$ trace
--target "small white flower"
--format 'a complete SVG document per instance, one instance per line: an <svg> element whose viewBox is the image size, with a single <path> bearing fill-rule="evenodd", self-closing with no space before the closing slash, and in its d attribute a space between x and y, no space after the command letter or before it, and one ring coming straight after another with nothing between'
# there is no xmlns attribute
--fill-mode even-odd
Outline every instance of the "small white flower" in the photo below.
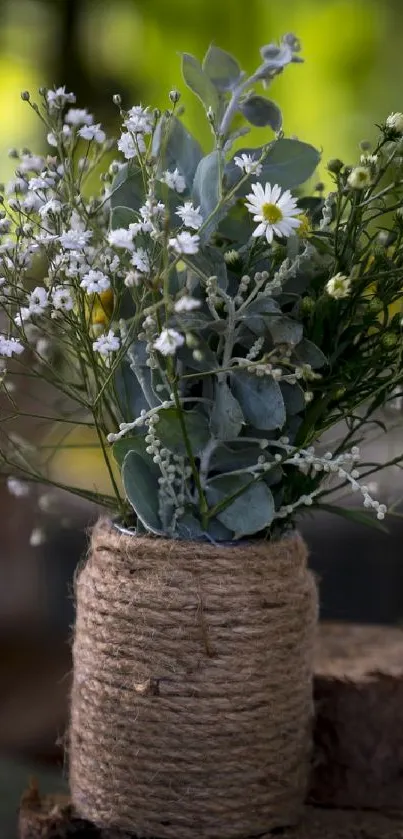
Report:
<svg viewBox="0 0 403 839"><path fill-rule="evenodd" d="M93 123L93 115L88 113L87 109L72 108L67 111L65 118L65 122L75 126L90 125Z"/></svg>
<svg viewBox="0 0 403 839"><path fill-rule="evenodd" d="M139 212L145 224L148 224L153 222L155 218L163 215L165 211L165 204L161 201L154 203L148 198L143 206L139 207Z"/></svg>
<svg viewBox="0 0 403 839"><path fill-rule="evenodd" d="M159 351L162 355L166 356L175 354L176 350L184 344L184 336L179 333L175 330L170 328L164 329L154 343L154 348Z"/></svg>
<svg viewBox="0 0 403 839"><path fill-rule="evenodd" d="M38 547L43 544L46 540L46 536L45 532L43 528L37 527L32 530L30 537L29 543L31 547Z"/></svg>
<svg viewBox="0 0 403 839"><path fill-rule="evenodd" d="M31 310L27 307L21 307L20 312L15 315L14 320L15 325L20 328L26 321L28 321L31 316ZM1 342L1 336L0 338L0 344Z"/></svg>
<svg viewBox="0 0 403 839"><path fill-rule="evenodd" d="M200 301L195 299L188 295L184 295L175 303L174 308L176 313L188 312L199 308L201 304Z"/></svg>
<svg viewBox="0 0 403 839"><path fill-rule="evenodd" d="M51 199L48 201L39 208L39 213L42 217L51 214L58 215L61 211L61 206L62 208L61 202L56 199Z"/></svg>
<svg viewBox="0 0 403 839"><path fill-rule="evenodd" d="M360 190L367 188L371 183L371 174L370 169L366 167L361 166L353 168L347 179L347 183L351 188Z"/></svg>
<svg viewBox="0 0 403 839"><path fill-rule="evenodd" d="M9 182L6 186L5 193L7 195L11 195L17 193L26 193L28 189L28 183L22 178L17 177Z"/></svg>
<svg viewBox="0 0 403 839"><path fill-rule="evenodd" d="M176 211L176 215L180 217L185 227L188 227L197 230L199 229L203 222L203 218L200 212L200 207L195 208L192 201L186 201L182 206L178 206Z"/></svg>
<svg viewBox="0 0 403 839"><path fill-rule="evenodd" d="M360 156L360 161L363 165L374 166L377 164L378 160L378 155L376 154L364 154Z"/></svg>
<svg viewBox="0 0 403 839"><path fill-rule="evenodd" d="M96 124L86 125L79 129L78 134L80 137L88 141L94 141L99 144L105 143L106 135L102 128L100 123Z"/></svg>
<svg viewBox="0 0 403 839"><path fill-rule="evenodd" d="M69 103L73 104L76 100L74 93L66 92L65 85L54 90L48 90L46 96L50 111L63 108L65 104Z"/></svg>
<svg viewBox="0 0 403 839"><path fill-rule="evenodd" d="M162 176L160 177L160 181L166 184L170 188L179 193L182 193L186 188L186 181L179 171L177 167L172 171L168 170L164 172Z"/></svg>
<svg viewBox="0 0 403 839"><path fill-rule="evenodd" d="M52 301L53 307L57 310L65 311L66 312L71 311L74 307L74 302L69 289L62 286L56 286L52 292Z"/></svg>
<svg viewBox="0 0 403 839"><path fill-rule="evenodd" d="M134 233L131 229L121 228L117 228L110 231L107 236L108 242L112 247L123 248L130 250L134 250L134 246L133 237Z"/></svg>
<svg viewBox="0 0 403 839"><path fill-rule="evenodd" d="M330 296L336 299L341 299L346 297L349 295L351 287L351 278L346 276L340 272L335 275L327 282L326 286L326 290L329 295Z"/></svg>
<svg viewBox="0 0 403 839"><path fill-rule="evenodd" d="M244 153L239 156L234 156L234 161L235 165L241 169L244 174L249 174L253 173L258 177L261 173L262 169L262 165L257 161L250 155Z"/></svg>
<svg viewBox="0 0 403 839"><path fill-rule="evenodd" d="M403 133L403 113L399 112L395 113L392 113L387 117L386 122L386 127L399 133Z"/></svg>
<svg viewBox="0 0 403 839"><path fill-rule="evenodd" d="M21 204L22 209L28 214L33 212L37 212L40 206L44 203L44 199L38 196L35 192L30 192Z"/></svg>
<svg viewBox="0 0 403 839"><path fill-rule="evenodd" d="M9 477L7 480L7 486L9 493L15 497L27 497L30 492L30 488L29 484L17 478Z"/></svg>
<svg viewBox="0 0 403 839"><path fill-rule="evenodd" d="M135 134L151 134L153 127L153 118L148 108L144 108L141 106L133 106L129 111L124 123L126 128L131 132Z"/></svg>
<svg viewBox="0 0 403 839"><path fill-rule="evenodd" d="M63 248L67 250L79 250L85 247L92 236L92 231L83 231L75 230L71 228L60 235L59 240Z"/></svg>
<svg viewBox="0 0 403 839"><path fill-rule="evenodd" d="M44 176L43 173L39 176L30 179L29 184L29 191L45 190L54 185L54 178Z"/></svg>
<svg viewBox="0 0 403 839"><path fill-rule="evenodd" d="M186 231L183 231L173 238L169 238L169 245L179 254L194 254L198 253L200 239L198 235L194 235Z"/></svg>
<svg viewBox="0 0 403 839"><path fill-rule="evenodd" d="M274 235L289 237L300 224L300 220L294 217L300 213L296 203L289 190L282 192L280 187L276 184L272 186L267 182L264 187L259 183L252 184L252 192L247 197L246 207L253 216L254 221L259 222L258 226L253 232L253 237L265 236L269 244L273 241Z"/></svg>
<svg viewBox="0 0 403 839"><path fill-rule="evenodd" d="M48 144L54 147L57 147L58 143L57 138L54 132L49 132L47 135L47 140Z"/></svg>
<svg viewBox="0 0 403 839"><path fill-rule="evenodd" d="M80 287L84 289L88 293L95 293L99 294L109 289L111 285L108 277L99 270L90 269L83 277L80 283Z"/></svg>
<svg viewBox="0 0 403 839"><path fill-rule="evenodd" d="M45 288L41 287L36 287L30 295L29 297L28 306L31 315L41 315L45 310L49 304L48 298L48 294Z"/></svg>
<svg viewBox="0 0 403 839"><path fill-rule="evenodd" d="M143 248L139 248L133 252L133 255L131 259L131 263L139 272L147 274L150 270L150 262L149 257L147 253Z"/></svg>
<svg viewBox="0 0 403 839"><path fill-rule="evenodd" d="M44 167L44 158L40 156L28 154L22 154L18 167L21 172L26 173L33 171L39 173Z"/></svg>
<svg viewBox="0 0 403 839"><path fill-rule="evenodd" d="M120 347L120 338L110 329L106 335L101 335L97 340L93 342L92 346L94 351L99 353L103 356L108 356L109 353L118 351Z"/></svg>
<svg viewBox="0 0 403 839"><path fill-rule="evenodd" d="M0 334L0 356L5 357L11 357L14 355L20 355L24 351L24 347L18 339L14 338L7 338Z"/></svg>
<svg viewBox="0 0 403 839"><path fill-rule="evenodd" d="M132 271L129 271L124 280L124 285L129 288L139 286L144 279L145 278L143 274L136 270Z"/></svg>
<svg viewBox="0 0 403 839"><path fill-rule="evenodd" d="M117 143L117 147L123 154L126 159L130 160L145 152L146 148L143 137L139 134L136 135L136 142L130 133L124 131Z"/></svg>

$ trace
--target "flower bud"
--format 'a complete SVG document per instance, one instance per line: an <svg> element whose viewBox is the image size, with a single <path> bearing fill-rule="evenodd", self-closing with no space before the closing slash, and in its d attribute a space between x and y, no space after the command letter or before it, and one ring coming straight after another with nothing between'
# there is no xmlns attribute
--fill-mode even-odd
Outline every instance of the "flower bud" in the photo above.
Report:
<svg viewBox="0 0 403 839"><path fill-rule="evenodd" d="M25 90L23 91L22 91L20 95L22 100L25 101L29 101L30 99L30 95L29 91Z"/></svg>
<svg viewBox="0 0 403 839"><path fill-rule="evenodd" d="M391 113L387 118L386 121L386 128L390 130L399 134L403 134L403 114L399 112L395 113Z"/></svg>
<svg viewBox="0 0 403 839"><path fill-rule="evenodd" d="M121 95L117 93L118 94L114 94L112 98L113 104L114 104L119 107L121 106L122 100Z"/></svg>
<svg viewBox="0 0 403 839"><path fill-rule="evenodd" d="M328 161L327 166L328 171L334 174L338 174L340 173L342 169L344 164L343 163L340 159L335 158Z"/></svg>
<svg viewBox="0 0 403 839"><path fill-rule="evenodd" d="M181 95L179 91L175 89L172 89L169 93L169 97L170 101L174 104L176 104L179 102Z"/></svg>

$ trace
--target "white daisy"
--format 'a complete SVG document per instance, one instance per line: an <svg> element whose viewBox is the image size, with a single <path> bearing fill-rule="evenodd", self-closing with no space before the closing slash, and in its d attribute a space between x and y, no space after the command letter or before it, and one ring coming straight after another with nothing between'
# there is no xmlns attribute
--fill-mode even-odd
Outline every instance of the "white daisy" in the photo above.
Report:
<svg viewBox="0 0 403 839"><path fill-rule="evenodd" d="M193 229L198 230L203 222L203 218L200 212L200 207L195 208L192 201L186 201L182 206L178 206L176 211L176 215L180 217L185 227L189 227Z"/></svg>
<svg viewBox="0 0 403 839"><path fill-rule="evenodd" d="M342 299L348 296L350 292L351 286L351 278L346 276L340 272L335 275L327 282L326 286L326 290L329 295L330 296L336 299Z"/></svg>
<svg viewBox="0 0 403 839"><path fill-rule="evenodd" d="M253 173L258 177L261 173L262 169L262 165L256 161L254 159L252 156L244 153L239 156L234 156L234 163L242 170L244 174L249 174Z"/></svg>
<svg viewBox="0 0 403 839"><path fill-rule="evenodd" d="M247 197L246 207L253 216L254 221L260 222L252 235L256 237L265 235L268 243L272 243L274 235L288 237L301 224L300 219L294 217L300 212L294 199L289 190L282 192L280 187L276 184L272 186L267 182L264 187L260 183L252 184L252 192Z"/></svg>
<svg viewBox="0 0 403 839"><path fill-rule="evenodd" d="M198 235L193 235L187 231L183 231L173 238L169 238L169 245L179 254L194 254L198 253L200 239Z"/></svg>
<svg viewBox="0 0 403 839"><path fill-rule="evenodd" d="M177 332L176 330L168 328L169 329L163 329L161 333L154 343L154 348L158 350L163 356L171 355L175 355L176 349L184 344L184 336Z"/></svg>

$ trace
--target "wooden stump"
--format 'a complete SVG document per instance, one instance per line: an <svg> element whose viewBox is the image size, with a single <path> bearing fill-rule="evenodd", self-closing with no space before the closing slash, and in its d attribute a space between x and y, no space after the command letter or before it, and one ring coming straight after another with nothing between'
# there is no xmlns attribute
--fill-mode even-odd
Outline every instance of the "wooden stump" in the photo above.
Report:
<svg viewBox="0 0 403 839"><path fill-rule="evenodd" d="M315 703L316 707L315 748L310 800L317 804L339 807L368 808L380 810L403 809L403 631L398 628L335 624L323 624L319 635L315 671Z"/></svg>

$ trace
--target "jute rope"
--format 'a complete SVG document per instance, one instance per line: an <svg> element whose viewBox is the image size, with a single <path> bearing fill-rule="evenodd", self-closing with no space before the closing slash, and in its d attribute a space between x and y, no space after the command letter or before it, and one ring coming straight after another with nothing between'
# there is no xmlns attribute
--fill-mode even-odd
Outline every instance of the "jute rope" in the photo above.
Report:
<svg viewBox="0 0 403 839"><path fill-rule="evenodd" d="M227 839L260 836L274 827L294 824L299 818L306 787L310 746L312 651L317 613L315 582L306 567L306 549L300 537L292 536L274 544L262 542L226 547L121 534L103 520L93 530L89 556L78 577L70 742L70 779L73 803L79 814L101 827L113 827L156 839Z"/></svg>

